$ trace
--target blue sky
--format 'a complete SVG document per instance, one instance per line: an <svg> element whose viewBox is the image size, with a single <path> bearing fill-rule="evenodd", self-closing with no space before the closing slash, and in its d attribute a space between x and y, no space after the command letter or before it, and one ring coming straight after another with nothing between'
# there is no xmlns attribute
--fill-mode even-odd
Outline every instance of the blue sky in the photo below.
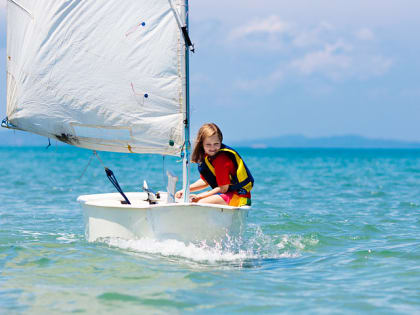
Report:
<svg viewBox="0 0 420 315"><path fill-rule="evenodd" d="M238 140L280 136L287 134L301 134L312 137L352 134L357 134L368 137L420 141L420 44L418 32L420 28L420 1L409 0L331 1L323 0L301 1L262 0L198 1L190 0L190 31L192 39L196 46L196 53L191 56L191 94L193 129L194 133L203 122L214 121L220 126L227 140ZM1 0L0 28L1 46L1 116L5 111L5 0Z"/></svg>

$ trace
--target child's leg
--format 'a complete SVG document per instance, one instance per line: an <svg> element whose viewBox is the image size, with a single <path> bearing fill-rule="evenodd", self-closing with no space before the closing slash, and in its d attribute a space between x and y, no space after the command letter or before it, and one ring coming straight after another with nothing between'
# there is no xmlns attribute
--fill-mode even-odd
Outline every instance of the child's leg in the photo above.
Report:
<svg viewBox="0 0 420 315"><path fill-rule="evenodd" d="M223 198L219 195L213 195L199 200L198 203L205 203L216 204L227 205L227 204Z"/></svg>

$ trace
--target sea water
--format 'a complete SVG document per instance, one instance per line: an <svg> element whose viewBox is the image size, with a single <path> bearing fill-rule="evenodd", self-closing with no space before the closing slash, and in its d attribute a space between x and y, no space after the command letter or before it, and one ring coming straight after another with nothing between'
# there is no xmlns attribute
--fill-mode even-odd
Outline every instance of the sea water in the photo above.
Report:
<svg viewBox="0 0 420 315"><path fill-rule="evenodd" d="M101 162L88 150L53 146L48 148L0 148L0 314L57 314L62 313L115 314L166 314L170 313L229 314L325 313L342 314L370 313L375 314L420 314L420 150L239 149L256 179L252 195L252 206L244 236L220 242L186 244L173 240L158 241L151 239L130 240L110 239L89 243L85 239L82 210L75 199L80 195L115 191L102 170L104 165L111 168L124 191L140 191L144 178L154 191L165 188L165 171L170 169L180 177L181 164L177 158L143 155L100 153ZM199 176L193 166L193 178Z"/></svg>

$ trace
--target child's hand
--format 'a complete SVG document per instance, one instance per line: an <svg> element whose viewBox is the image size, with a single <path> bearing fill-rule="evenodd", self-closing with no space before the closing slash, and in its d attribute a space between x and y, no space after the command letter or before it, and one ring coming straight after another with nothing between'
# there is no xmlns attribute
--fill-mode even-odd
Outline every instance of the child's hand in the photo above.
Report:
<svg viewBox="0 0 420 315"><path fill-rule="evenodd" d="M201 198L200 199L199 195L193 195L195 194L191 195L190 196L190 201L193 202L198 202Z"/></svg>
<svg viewBox="0 0 420 315"><path fill-rule="evenodd" d="M180 198L182 198L183 194L183 190L180 190L176 192L175 197L179 199Z"/></svg>

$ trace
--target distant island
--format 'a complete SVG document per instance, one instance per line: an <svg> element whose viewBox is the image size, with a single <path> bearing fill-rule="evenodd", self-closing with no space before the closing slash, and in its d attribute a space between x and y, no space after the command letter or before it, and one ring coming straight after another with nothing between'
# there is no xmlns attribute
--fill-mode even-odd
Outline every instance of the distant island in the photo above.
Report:
<svg viewBox="0 0 420 315"><path fill-rule="evenodd" d="M258 148L379 148L420 149L420 142L411 142L395 140L369 138L357 135L345 135L337 136L312 138L301 135L286 135L278 137L255 139L251 140L233 141L228 141L232 146ZM0 146L48 146L48 139L44 137L20 131L9 130L0 128ZM53 145L67 145L59 141L52 139Z"/></svg>
<svg viewBox="0 0 420 315"><path fill-rule="evenodd" d="M243 147L262 148L340 148L395 148L420 149L420 142L411 142L395 140L369 138L357 135L345 135L313 138L300 135L285 135L279 137L258 139L242 141L236 141L232 142L232 145Z"/></svg>

